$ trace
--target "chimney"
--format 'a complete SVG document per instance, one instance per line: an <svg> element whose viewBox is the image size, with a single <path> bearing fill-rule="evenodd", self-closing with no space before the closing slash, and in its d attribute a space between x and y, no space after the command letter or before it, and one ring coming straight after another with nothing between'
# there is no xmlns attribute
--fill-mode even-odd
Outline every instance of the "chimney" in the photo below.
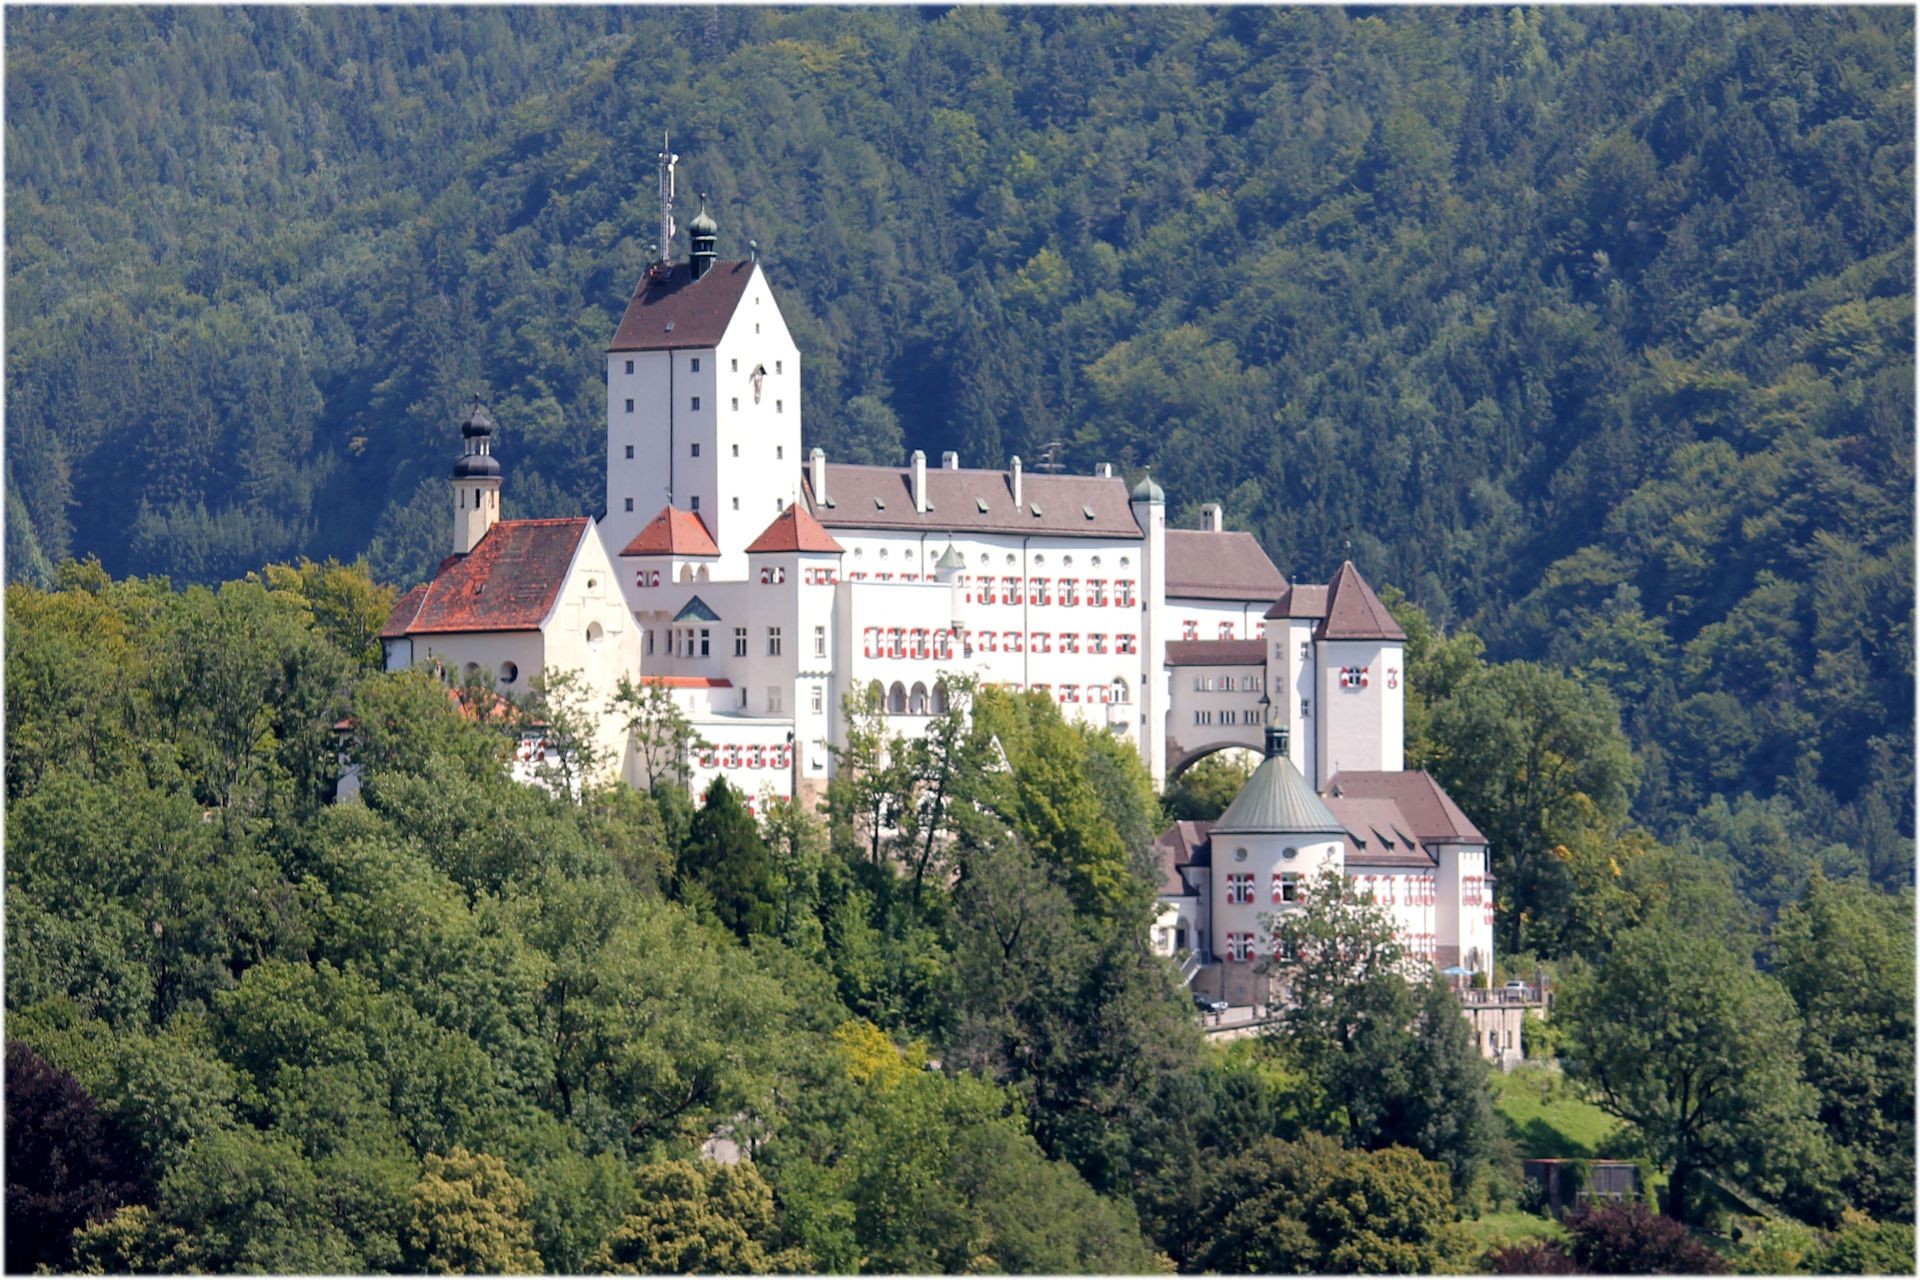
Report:
<svg viewBox="0 0 1920 1280"><path fill-rule="evenodd" d="M1103 462L1096 465L1095 476L1099 478L1108 479L1112 478L1113 474L1113 468L1111 462Z"/></svg>
<svg viewBox="0 0 1920 1280"><path fill-rule="evenodd" d="M1021 459L1016 455L1011 458L1010 467L1010 477L1013 505L1017 511L1023 504L1022 467Z"/></svg>
<svg viewBox="0 0 1920 1280"><path fill-rule="evenodd" d="M959 470L959 458L956 451L944 451L942 455L942 468L946 470Z"/></svg>
<svg viewBox="0 0 1920 1280"><path fill-rule="evenodd" d="M1201 523L1200 528L1204 531L1218 533L1223 531L1223 506L1217 502L1204 504L1200 508Z"/></svg>
<svg viewBox="0 0 1920 1280"><path fill-rule="evenodd" d="M816 447L811 450L809 461L811 486L815 505L823 507L829 505L826 487L826 458L823 447Z"/></svg>
<svg viewBox="0 0 1920 1280"><path fill-rule="evenodd" d="M916 512L924 514L928 509L926 487L926 456L923 450L914 450L911 459L913 471L913 498Z"/></svg>
<svg viewBox="0 0 1920 1280"><path fill-rule="evenodd" d="M1284 726L1269 726L1265 732L1265 757L1270 758L1287 755L1289 747L1289 729Z"/></svg>

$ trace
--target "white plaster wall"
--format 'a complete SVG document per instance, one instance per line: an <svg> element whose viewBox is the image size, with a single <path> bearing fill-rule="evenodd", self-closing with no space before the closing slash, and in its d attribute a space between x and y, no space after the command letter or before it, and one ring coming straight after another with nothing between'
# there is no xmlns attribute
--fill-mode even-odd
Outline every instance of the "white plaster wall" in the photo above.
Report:
<svg viewBox="0 0 1920 1280"><path fill-rule="evenodd" d="M802 457L801 359L763 271L756 265L734 314L713 355L710 396L701 403L714 406L718 472L711 501L715 513L708 520L721 552L721 576L738 577L745 573L745 549L783 509L798 499ZM766 369L759 398L755 401L751 374L758 365Z"/></svg>
<svg viewBox="0 0 1920 1280"><path fill-rule="evenodd" d="M615 555L630 542L657 512L676 498L676 482L688 478L680 474L680 464L688 449L678 419L669 425L668 415L670 366L686 352L611 352L607 357L607 480L605 537ZM634 400L634 412L625 412L625 400ZM626 446L633 446L634 458L625 457ZM671 372L677 388L677 369Z"/></svg>
<svg viewBox="0 0 1920 1280"><path fill-rule="evenodd" d="M1314 732L1320 779L1330 778L1342 771L1401 771L1404 767L1404 665L1400 643L1378 641L1325 641L1316 645L1318 723ZM1362 688L1347 688L1341 684L1340 671L1348 666L1368 668L1368 684Z"/></svg>
<svg viewBox="0 0 1920 1280"><path fill-rule="evenodd" d="M1273 602L1226 601L1175 597L1167 599L1165 606L1170 640L1177 641L1188 638L1187 627L1191 622L1195 640L1244 639L1262 638L1268 625L1264 615Z"/></svg>
<svg viewBox="0 0 1920 1280"><path fill-rule="evenodd" d="M1230 743L1264 751L1265 726L1259 706L1265 674L1264 666L1181 666L1167 668L1168 695L1165 740L1189 752L1220 743ZM1204 725L1196 717L1204 713L1209 719Z"/></svg>

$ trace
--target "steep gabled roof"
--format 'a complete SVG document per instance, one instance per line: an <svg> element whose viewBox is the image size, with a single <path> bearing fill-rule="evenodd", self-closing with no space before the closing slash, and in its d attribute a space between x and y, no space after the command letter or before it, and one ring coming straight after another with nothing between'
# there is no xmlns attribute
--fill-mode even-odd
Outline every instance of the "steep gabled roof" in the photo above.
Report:
<svg viewBox="0 0 1920 1280"><path fill-rule="evenodd" d="M607 351L611 352L707 348L718 345L739 304L756 266L752 261L716 262L698 281L692 279L689 264L679 264L664 272L650 271L638 284Z"/></svg>
<svg viewBox="0 0 1920 1280"><path fill-rule="evenodd" d="M1242 531L1181 530L1167 529L1165 535L1165 595L1169 600L1179 598L1249 601L1272 601L1287 589L1287 582L1252 534Z"/></svg>
<svg viewBox="0 0 1920 1280"><path fill-rule="evenodd" d="M1327 790L1330 805L1346 798L1382 800L1391 802L1406 821L1408 831L1423 842L1486 844L1486 838L1432 777L1423 771L1343 771L1328 781Z"/></svg>
<svg viewBox="0 0 1920 1280"><path fill-rule="evenodd" d="M1351 562L1346 561L1329 584L1326 617L1317 630L1317 638L1327 640L1406 640L1406 635Z"/></svg>
<svg viewBox="0 0 1920 1280"><path fill-rule="evenodd" d="M844 549L801 504L795 503L788 506L746 549L749 554L795 552L841 553Z"/></svg>
<svg viewBox="0 0 1920 1280"><path fill-rule="evenodd" d="M382 635L537 630L550 612L591 521L584 517L504 521L496 522L467 555L448 559L430 582L402 597L402 604L415 601L413 616L402 623L398 604Z"/></svg>
<svg viewBox="0 0 1920 1280"><path fill-rule="evenodd" d="M1327 615L1328 586L1322 585L1309 585L1295 584L1281 592L1276 602L1265 614L1266 619L1320 619Z"/></svg>
<svg viewBox="0 0 1920 1280"><path fill-rule="evenodd" d="M1229 806L1214 823L1212 832L1336 834L1346 829L1312 789L1288 757L1278 753L1264 759Z"/></svg>
<svg viewBox="0 0 1920 1280"><path fill-rule="evenodd" d="M1140 539L1141 531L1133 516L1126 485L1118 478L1025 473L1022 480L1022 504L1014 507L1010 473L1003 471L930 467L925 474L930 510L918 512L913 501L912 468L830 464L826 466L826 504L813 492L810 474L803 470L803 490L811 512L827 529L890 529Z"/></svg>
<svg viewBox="0 0 1920 1280"><path fill-rule="evenodd" d="M1248 640L1218 640L1168 641L1165 646L1167 666L1231 666L1264 665L1264 640Z"/></svg>
<svg viewBox="0 0 1920 1280"><path fill-rule="evenodd" d="M621 556L671 555L685 557L707 557L720 555L718 548L699 514L666 506L631 541L621 552Z"/></svg>

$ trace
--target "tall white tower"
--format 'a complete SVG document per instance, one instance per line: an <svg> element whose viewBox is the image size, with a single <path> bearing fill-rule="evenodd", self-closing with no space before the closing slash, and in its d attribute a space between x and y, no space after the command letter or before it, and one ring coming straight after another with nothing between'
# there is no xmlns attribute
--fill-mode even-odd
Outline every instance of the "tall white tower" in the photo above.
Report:
<svg viewBox="0 0 1920 1280"><path fill-rule="evenodd" d="M638 284L607 352L607 490L603 537L616 556L666 506L697 515L721 551L716 577L737 577L747 572L746 547L799 495L801 419L801 359L757 260L720 260L717 251L718 226L704 208L687 226L691 241L690 260L674 264L670 245ZM671 153L662 151L662 228L671 229Z"/></svg>
<svg viewBox="0 0 1920 1280"><path fill-rule="evenodd" d="M1139 638L1141 739L1147 750L1146 766L1156 786L1164 785L1166 774L1166 714L1170 695L1166 667L1165 581L1166 527L1164 490L1146 474L1131 491L1131 511L1142 533L1139 591L1141 628Z"/></svg>
<svg viewBox="0 0 1920 1280"><path fill-rule="evenodd" d="M451 484L454 512L454 552L460 555L468 554L499 518L502 481L501 467L491 451L492 420L477 398L462 426L463 453L452 469Z"/></svg>

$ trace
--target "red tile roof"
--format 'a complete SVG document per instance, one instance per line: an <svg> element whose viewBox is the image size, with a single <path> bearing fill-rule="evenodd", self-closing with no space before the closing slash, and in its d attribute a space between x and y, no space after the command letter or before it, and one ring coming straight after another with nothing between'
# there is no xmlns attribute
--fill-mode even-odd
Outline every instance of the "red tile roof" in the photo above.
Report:
<svg viewBox="0 0 1920 1280"><path fill-rule="evenodd" d="M693 280L688 264L680 264L663 273L649 272L638 284L609 347L609 352L709 348L717 346L738 306L756 265L750 261L716 262L700 280Z"/></svg>
<svg viewBox="0 0 1920 1280"><path fill-rule="evenodd" d="M1267 619L1304 618L1320 619L1326 617L1328 588L1323 585L1304 585L1296 584L1281 593L1275 604L1265 615Z"/></svg>
<svg viewBox="0 0 1920 1280"><path fill-rule="evenodd" d="M666 688L732 688L732 680L724 678L689 676L650 675L641 677L641 683Z"/></svg>
<svg viewBox="0 0 1920 1280"><path fill-rule="evenodd" d="M928 468L926 477L930 511L918 512L913 501L912 468L829 464L826 469L828 506L813 494L810 473L803 470L803 491L812 514L828 529L905 529L929 531L1028 534L1134 539L1142 537L1124 480L1106 477L1024 474L1021 507L1014 508L1010 472L992 470Z"/></svg>
<svg viewBox="0 0 1920 1280"><path fill-rule="evenodd" d="M1264 641L1259 639L1246 640L1217 640L1169 641L1166 645L1166 666L1249 665L1264 665L1265 657Z"/></svg>
<svg viewBox="0 0 1920 1280"><path fill-rule="evenodd" d="M1258 601L1272 601L1286 590L1288 583L1252 534L1242 531L1166 530L1166 597Z"/></svg>
<svg viewBox="0 0 1920 1280"><path fill-rule="evenodd" d="M380 634L381 639L400 638L406 635L426 597L429 585L423 582L412 587L398 598L390 611L389 617Z"/></svg>
<svg viewBox="0 0 1920 1280"><path fill-rule="evenodd" d="M1343 564L1329 586L1326 616L1316 633L1317 638L1328 640L1406 640L1404 632L1349 560Z"/></svg>
<svg viewBox="0 0 1920 1280"><path fill-rule="evenodd" d="M493 525L468 554L445 561L431 581L406 593L390 615L382 636L448 633L537 630L551 609L591 521L584 517L557 519L501 521ZM402 607L413 607L411 618L403 616Z"/></svg>
<svg viewBox="0 0 1920 1280"><path fill-rule="evenodd" d="M689 557L718 556L719 551L703 520L697 513L679 510L669 506L663 508L630 542L621 552L622 556L669 555Z"/></svg>
<svg viewBox="0 0 1920 1280"><path fill-rule="evenodd" d="M1406 820L1408 831L1422 842L1453 842L1485 844L1487 839L1431 776L1423 771L1343 771L1330 779L1324 793L1329 806L1338 806L1344 798L1390 801Z"/></svg>
<svg viewBox="0 0 1920 1280"><path fill-rule="evenodd" d="M841 553L844 549L801 504L795 503L788 506L746 549L748 553L809 552Z"/></svg>

